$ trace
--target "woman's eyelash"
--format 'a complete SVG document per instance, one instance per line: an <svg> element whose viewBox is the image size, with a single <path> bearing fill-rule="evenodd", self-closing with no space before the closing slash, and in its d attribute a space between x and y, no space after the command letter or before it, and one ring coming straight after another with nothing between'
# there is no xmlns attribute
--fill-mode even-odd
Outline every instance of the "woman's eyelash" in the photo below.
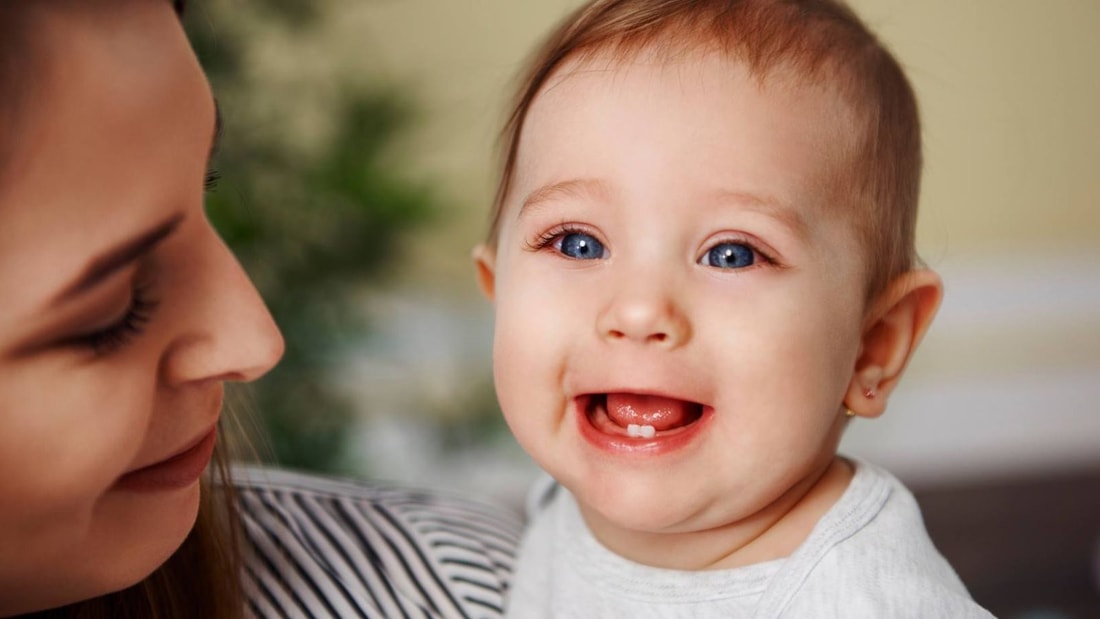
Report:
<svg viewBox="0 0 1100 619"><path fill-rule="evenodd" d="M133 296L129 307L122 318L113 324L103 329L75 338L74 343L91 349L98 355L106 355L116 351L124 346L143 333L159 303L150 297L148 289L143 287L134 288Z"/></svg>
<svg viewBox="0 0 1100 619"><path fill-rule="evenodd" d="M208 168L204 176L204 191L209 192L215 189L222 176L222 174L212 167Z"/></svg>

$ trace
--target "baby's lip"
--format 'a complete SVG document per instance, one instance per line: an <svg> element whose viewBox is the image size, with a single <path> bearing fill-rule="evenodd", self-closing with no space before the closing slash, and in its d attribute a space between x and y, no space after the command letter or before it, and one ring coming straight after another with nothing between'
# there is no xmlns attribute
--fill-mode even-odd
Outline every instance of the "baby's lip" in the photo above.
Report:
<svg viewBox="0 0 1100 619"><path fill-rule="evenodd" d="M686 400L646 394L611 392L585 395L577 399L576 406L596 427L610 434L623 434L639 437L652 437L669 432L674 432L685 429L701 419L707 409L703 404Z"/></svg>
<svg viewBox="0 0 1100 619"><path fill-rule="evenodd" d="M664 396L640 395L634 392L611 392L612 402L609 409L607 393L593 392L578 396L573 400L580 432L587 442L599 449L614 454L634 456L657 455L675 452L693 443L714 416L714 408L688 400L672 400ZM672 411L666 416L648 414L667 403ZM645 398L657 398L655 403ZM637 410L628 410L633 405Z"/></svg>
<svg viewBox="0 0 1100 619"><path fill-rule="evenodd" d="M579 401L584 398L605 397L609 394L622 394L660 398L684 402L706 408L711 408L712 404L694 395L677 392L660 388L622 386L618 387L610 387L606 389L586 389L576 392L579 394L573 398Z"/></svg>

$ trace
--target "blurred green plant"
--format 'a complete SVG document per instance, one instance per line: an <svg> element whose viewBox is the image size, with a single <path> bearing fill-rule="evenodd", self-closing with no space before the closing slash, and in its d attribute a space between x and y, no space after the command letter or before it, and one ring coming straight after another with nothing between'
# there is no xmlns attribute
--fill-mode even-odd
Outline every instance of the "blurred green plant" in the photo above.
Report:
<svg viewBox="0 0 1100 619"><path fill-rule="evenodd" d="M366 86L331 74L301 75L290 90L263 82L253 68L262 58L260 45L305 48L316 38L333 3L294 0L210 0L190 5L184 26L211 82L226 129L212 164L220 179L207 198L207 214L253 278L285 336L287 353L277 368L255 385L253 400L278 464L335 473L353 468L346 445L354 415L351 402L332 387L331 373L345 348L363 340L367 326L354 301L365 284L380 277L397 257L402 238L437 210L437 197L425 186L402 177L390 153L413 119L408 101L390 89ZM290 130L311 114L324 118L323 128L304 138ZM313 99L291 96L304 90L324 94Z"/></svg>

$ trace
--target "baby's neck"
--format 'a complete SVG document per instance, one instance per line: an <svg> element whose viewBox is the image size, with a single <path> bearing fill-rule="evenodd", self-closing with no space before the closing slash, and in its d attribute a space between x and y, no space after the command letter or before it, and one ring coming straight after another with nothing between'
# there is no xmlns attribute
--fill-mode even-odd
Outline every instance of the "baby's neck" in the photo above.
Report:
<svg viewBox="0 0 1100 619"><path fill-rule="evenodd" d="M589 528L600 543L612 551L634 562L661 568L693 571L736 568L787 557L807 538L818 521L842 496L854 474L852 466L842 458L834 456L772 503L747 518L711 529L680 533L658 533L631 531L608 525L600 515L582 505L580 509Z"/></svg>

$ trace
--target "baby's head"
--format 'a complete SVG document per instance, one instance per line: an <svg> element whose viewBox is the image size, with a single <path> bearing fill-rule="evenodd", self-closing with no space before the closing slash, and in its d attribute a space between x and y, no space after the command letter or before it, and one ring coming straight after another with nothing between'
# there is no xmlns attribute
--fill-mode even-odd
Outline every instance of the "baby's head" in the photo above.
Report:
<svg viewBox="0 0 1100 619"><path fill-rule="evenodd" d="M833 158L829 190L834 192L829 217L848 216L867 260L867 293L871 299L894 278L917 263L914 240L922 159L919 120L914 92L897 62L847 6L831 1L738 1L622 0L591 2L565 21L547 40L526 70L503 135L504 161L493 209L488 245L496 246L505 209L520 198L513 191L522 133L529 112L538 95L570 68L612 68L639 61L685 63L702 54L719 54L747 69L757 83L776 88L802 87L812 95L831 99L838 115L828 119L841 134L835 143L827 145Z"/></svg>
<svg viewBox="0 0 1100 619"><path fill-rule="evenodd" d="M804 2L749 0L598 0L582 8L554 32L531 66L505 133L505 158L489 240L477 253L481 284L496 306L495 377L501 406L514 434L535 460L576 495L589 526L606 546L644 562L691 567L700 561L645 553L650 534L685 533L703 541L699 548L728 547L738 535L759 534L810 493L832 465L847 409L865 417L879 414L938 304L941 284L933 273L915 269L914 231L921 162L919 124L913 92L896 62L846 7L824 0Z"/></svg>

